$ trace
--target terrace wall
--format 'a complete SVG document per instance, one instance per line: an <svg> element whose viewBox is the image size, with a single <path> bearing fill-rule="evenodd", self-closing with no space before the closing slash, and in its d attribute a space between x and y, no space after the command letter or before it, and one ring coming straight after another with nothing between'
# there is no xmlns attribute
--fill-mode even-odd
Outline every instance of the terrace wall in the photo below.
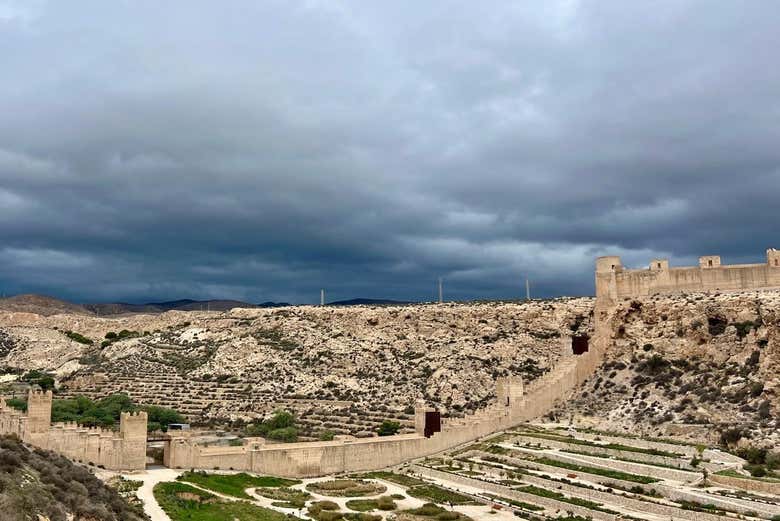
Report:
<svg viewBox="0 0 780 521"><path fill-rule="evenodd" d="M680 470L646 464L635 463L611 459L608 463L602 459L597 457L581 455L568 455L558 452L542 453L546 457L563 462L594 467L607 470L616 470L629 473L643 475L658 479L688 482L694 481L700 479L703 475L695 472ZM529 450L521 447L515 447L513 450L535 456L541 455L538 451Z"/></svg>
<svg viewBox="0 0 780 521"><path fill-rule="evenodd" d="M648 454L640 452L587 445L549 439L538 437L520 435L514 439L530 444L539 444L547 447L580 452L595 456L604 455L641 462L660 464L693 471L690 467L690 460L679 457L671 457L660 455ZM718 470L722 470L723 466L717 466Z"/></svg>
<svg viewBox="0 0 780 521"><path fill-rule="evenodd" d="M712 504L720 508L737 510L742 513L755 512L770 518L780 514L780 506L771 504L747 501L731 497L725 498L712 494L701 492L693 492L679 487L667 485L661 482L642 484L606 476L579 471L574 471L533 461L501 456L501 460L508 464L537 470L552 475L560 475L567 476L571 474L576 475L577 479L581 479L606 486L630 490L638 486L646 490L653 490L674 501L689 501L704 504ZM496 475L501 471L497 468L486 464L475 464L475 469L489 474ZM480 451L470 451L466 456L490 457L495 455Z"/></svg>
<svg viewBox="0 0 780 521"><path fill-rule="evenodd" d="M553 511L571 512L575 515L600 521L617 521L618 516L605 512L590 509L577 505L554 499L521 492L517 490L495 483L479 480L456 474L440 471L417 465L413 465L410 470L424 476L480 489L503 497L544 507Z"/></svg>
<svg viewBox="0 0 780 521"><path fill-rule="evenodd" d="M715 474L711 474L708 478L711 482L726 486L733 488L754 492L765 493L776 495L780 495L780 482L773 482L747 478L740 478Z"/></svg>

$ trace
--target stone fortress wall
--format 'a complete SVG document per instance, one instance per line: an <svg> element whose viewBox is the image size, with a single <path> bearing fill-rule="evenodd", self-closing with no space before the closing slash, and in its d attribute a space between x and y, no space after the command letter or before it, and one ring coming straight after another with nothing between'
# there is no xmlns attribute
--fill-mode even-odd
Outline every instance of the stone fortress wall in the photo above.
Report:
<svg viewBox="0 0 780 521"><path fill-rule="evenodd" d="M437 453L512 427L543 415L596 371L611 340L611 332L608 322L609 312L619 298L648 296L654 294L715 290L726 291L780 287L780 250L768 250L766 264L722 266L719 257L702 257L698 268L669 268L668 259L654 260L649 270L624 270L619 257L600 257L596 263L596 304L594 312L594 336L589 339L564 337L562 347L565 356L551 371L527 386L517 377L497 378L497 399L495 403L463 418L442 419L432 434L427 423L430 411L420 402L415 409L415 434L358 439L350 436L338 436L332 441L282 444L271 444L260 438L249 438L239 447L214 447L201 445L186 431L171 432L164 448L164 464L170 468L240 470L290 477L313 477L336 473L367 471L384 468ZM28 416L11 409L0 399L0 434L17 434L25 442L61 453L69 458L118 470L136 470L145 468L146 413L122 414L119 434L83 428L73 424L50 424L52 393L30 392ZM667 472L683 472L667 468Z"/></svg>
<svg viewBox="0 0 780 521"><path fill-rule="evenodd" d="M556 401L563 398L593 373L600 363L606 340L597 334L591 339L588 352L577 355L572 354L572 340L569 336L562 341L567 356L551 371L526 387L519 377L497 378L497 398L496 403L463 418L446 418L441 420L441 431L425 437L425 413L431 411L418 402L415 412L415 434L357 439L349 436L339 436L333 441L284 444L269 444L258 438L247 439L242 447L210 447L200 445L185 432L174 434L164 447L164 464L171 468L230 469L290 477L313 477L336 473L365 471L379 469L440 452L514 426L542 415L551 409Z"/></svg>
<svg viewBox="0 0 780 521"><path fill-rule="evenodd" d="M766 253L766 263L757 264L723 265L719 256L704 256L699 258L699 266L689 267L670 267L668 259L655 259L651 261L648 269L625 269L622 265L621 258L617 256L607 256L598 258L596 264L596 298L615 302L621 298L692 292L723 291L737 291L780 287L780 250L770 249Z"/></svg>
<svg viewBox="0 0 780 521"><path fill-rule="evenodd" d="M19 411L6 405L5 400L0 397L0 434L17 436L24 442L37 447L59 453L72 460L104 467L110 470L132 471L146 469L147 412L129 413L120 413L120 432L80 426L75 423L57 423L51 425L52 391L46 392L31 390L28 395L28 411L26 415Z"/></svg>

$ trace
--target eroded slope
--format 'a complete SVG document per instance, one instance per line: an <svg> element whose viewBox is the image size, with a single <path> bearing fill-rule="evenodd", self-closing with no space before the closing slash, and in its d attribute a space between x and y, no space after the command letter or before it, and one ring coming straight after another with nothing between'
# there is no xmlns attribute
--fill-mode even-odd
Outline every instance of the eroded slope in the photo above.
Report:
<svg viewBox="0 0 780 521"><path fill-rule="evenodd" d="M762 292L655 297L622 301L610 316L609 322L614 344L597 374L589 380L571 401L556 412L560 418L574 415L608 430L622 429L653 434L688 434L694 438L708 437L716 443L724 432L729 441L734 441L740 433L773 443L777 442L780 381L780 292Z"/></svg>

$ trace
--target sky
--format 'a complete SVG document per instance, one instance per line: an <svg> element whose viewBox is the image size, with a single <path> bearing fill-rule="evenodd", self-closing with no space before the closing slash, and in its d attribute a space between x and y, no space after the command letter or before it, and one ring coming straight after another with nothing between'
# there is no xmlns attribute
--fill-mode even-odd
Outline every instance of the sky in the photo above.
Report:
<svg viewBox="0 0 780 521"><path fill-rule="evenodd" d="M80 302L223 298L315 303L324 287L330 300L357 297L431 301L441 276L447 300L523 298L528 277L534 297L593 294L594 257L620 254L628 267L646 266L653 257L670 257L673 265L694 264L700 254L721 254L725 263L763 262L767 247L779 246L780 132L779 2L574 0L504 1L375 0L83 1L0 0L0 294L43 293Z"/></svg>

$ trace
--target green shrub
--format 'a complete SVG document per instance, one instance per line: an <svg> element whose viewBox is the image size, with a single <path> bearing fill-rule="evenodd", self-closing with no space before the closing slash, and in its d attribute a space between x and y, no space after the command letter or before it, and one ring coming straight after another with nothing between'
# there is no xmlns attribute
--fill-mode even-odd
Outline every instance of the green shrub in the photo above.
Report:
<svg viewBox="0 0 780 521"><path fill-rule="evenodd" d="M378 430L378 436L389 436L397 434L401 426L399 422L390 420L384 420L380 426Z"/></svg>
<svg viewBox="0 0 780 521"><path fill-rule="evenodd" d="M36 370L31 370L22 376L21 380L33 385L38 385L43 390L54 390L55 381L52 374L43 372Z"/></svg>
<svg viewBox="0 0 780 521"><path fill-rule="evenodd" d="M245 430L247 435L251 437L265 437L276 441L289 442L293 442L297 440L298 430L295 424L295 418L290 412L282 410L277 410L272 417L259 423L248 425Z"/></svg>
<svg viewBox="0 0 780 521"><path fill-rule="evenodd" d="M76 332L70 331L62 331L68 338L82 344L89 345L93 344L92 340Z"/></svg>
<svg viewBox="0 0 780 521"><path fill-rule="evenodd" d="M212 494L179 482L163 482L155 485L153 490L155 498L160 506L173 521L215 521L240 519L245 520L270 521L291 521L291 517L275 510L255 505L245 501L225 501Z"/></svg>
<svg viewBox="0 0 780 521"><path fill-rule="evenodd" d="M251 499L244 490L254 487L258 488L287 487L301 482L296 480L267 476L252 476L245 473L231 474L227 475L223 474L216 474L199 471L188 471L177 478L177 481L188 482L213 491L238 498L247 499Z"/></svg>
<svg viewBox="0 0 780 521"><path fill-rule="evenodd" d="M184 417L174 410L156 406L140 406L135 404L125 393L116 393L99 400L95 401L83 396L79 396L68 399L54 399L52 406L52 422L76 422L85 426L96 426L106 428L110 428L118 424L121 412L132 412L142 410L147 411L149 421L148 426L149 430L159 429L166 430L169 423L180 423L184 422Z"/></svg>
<svg viewBox="0 0 780 521"><path fill-rule="evenodd" d="M16 398L10 398L6 400L6 405L22 412L27 412L27 401L22 399Z"/></svg>
<svg viewBox="0 0 780 521"><path fill-rule="evenodd" d="M382 484L365 481L349 479L336 479L336 480L316 482L307 484L307 490L324 495L346 497L359 497L379 494L384 492L388 489Z"/></svg>
<svg viewBox="0 0 780 521"><path fill-rule="evenodd" d="M433 484L427 484L425 485L415 486L408 490L408 495L421 499L426 499L441 504L466 505L476 503L469 497L464 495L441 487Z"/></svg>

